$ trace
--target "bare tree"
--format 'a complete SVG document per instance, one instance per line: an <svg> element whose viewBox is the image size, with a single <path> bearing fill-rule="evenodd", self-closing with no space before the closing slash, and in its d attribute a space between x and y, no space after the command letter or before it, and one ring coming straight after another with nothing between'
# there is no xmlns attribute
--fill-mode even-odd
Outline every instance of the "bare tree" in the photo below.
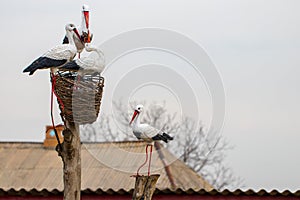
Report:
<svg viewBox="0 0 300 200"><path fill-rule="evenodd" d="M192 168L198 173L206 180L210 182L216 190L222 190L226 188L230 189L234 189L242 186L243 180L239 177L235 176L231 168L225 165L225 161L226 153L233 148L222 136L216 133L209 133L208 131L204 131L204 125L195 123L192 119L185 118L182 123L179 132L177 140L172 144L171 148L176 155L184 162Z"/></svg>
<svg viewBox="0 0 300 200"><path fill-rule="evenodd" d="M168 114L164 105L159 105L154 102L147 106L142 121L160 129L175 136L175 140L167 144L167 148L172 152L180 159L202 176L202 177L213 185L215 189L222 190L226 188L233 189L242 185L242 179L234 175L234 174L231 168L225 165L225 157L227 152L233 148L222 136L216 133L208 133L208 131L204 131L204 125L196 122L192 119L185 117L180 124L176 118L176 113ZM117 112L114 116L101 114L100 118L97 123L82 127L82 141L113 141L136 140L132 133L128 124L132 113L132 109L136 104L134 101L130 107L130 110L119 101L114 103L114 107ZM143 102L144 106L147 102ZM123 131L123 135L119 133ZM117 122L117 125L112 122Z"/></svg>

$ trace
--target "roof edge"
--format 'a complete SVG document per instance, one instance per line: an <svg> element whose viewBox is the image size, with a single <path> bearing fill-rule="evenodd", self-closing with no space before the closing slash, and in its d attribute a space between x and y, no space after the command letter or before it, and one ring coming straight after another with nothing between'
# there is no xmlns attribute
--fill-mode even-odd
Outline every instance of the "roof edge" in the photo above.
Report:
<svg viewBox="0 0 300 200"><path fill-rule="evenodd" d="M192 189L185 190L179 189L174 190L166 189L162 190L156 189L154 194L167 194L190 195L194 195L196 194L206 196L271 196L294 197L300 197L300 190L293 192L285 189L282 193L275 189L268 192L266 190L262 189L256 192L251 189L243 191L244 190L239 189L232 191L226 189L222 191L218 191L214 189L210 191L207 191L203 189L196 191ZM39 190L35 189L27 190L23 188L16 190L12 188L7 190L0 188L0 196L44 196L63 195L63 191L55 189L50 191L46 189ZM99 195L103 194L114 195L131 195L133 192L133 188L127 191L123 189L116 191L109 189L105 191L101 189L94 190L86 189L81 191L82 195Z"/></svg>

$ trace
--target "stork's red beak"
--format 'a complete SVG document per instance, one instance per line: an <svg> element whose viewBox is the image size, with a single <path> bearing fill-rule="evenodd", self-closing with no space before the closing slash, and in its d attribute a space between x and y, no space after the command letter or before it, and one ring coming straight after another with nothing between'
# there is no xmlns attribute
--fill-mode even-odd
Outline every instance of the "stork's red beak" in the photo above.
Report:
<svg viewBox="0 0 300 200"><path fill-rule="evenodd" d="M87 29L89 29L89 11L83 11L85 21L86 25L85 23Z"/></svg>
<svg viewBox="0 0 300 200"><path fill-rule="evenodd" d="M86 29L88 30L87 43L90 43L91 39L91 37L89 29L89 11L83 11L84 18L85 22Z"/></svg>
<svg viewBox="0 0 300 200"><path fill-rule="evenodd" d="M136 109L129 124L131 125L131 124L135 118L139 113Z"/></svg>
<svg viewBox="0 0 300 200"><path fill-rule="evenodd" d="M81 41L82 41L81 37L77 29L75 27L73 30L76 35L79 39Z"/></svg>

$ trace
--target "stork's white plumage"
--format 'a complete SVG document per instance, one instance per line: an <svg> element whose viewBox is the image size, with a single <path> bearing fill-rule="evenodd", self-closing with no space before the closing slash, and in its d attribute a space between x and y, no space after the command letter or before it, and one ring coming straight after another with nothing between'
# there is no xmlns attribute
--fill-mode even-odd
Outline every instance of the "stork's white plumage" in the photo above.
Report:
<svg viewBox="0 0 300 200"><path fill-rule="evenodd" d="M77 59L72 61L68 63L62 67L63 69L76 70L80 70L79 73L81 75L88 73L92 73L96 72L101 73L103 70L105 66L105 60L103 52L98 48L90 43L86 43L85 46L86 51L89 52L95 52L95 54L90 54L89 56Z"/></svg>
<svg viewBox="0 0 300 200"><path fill-rule="evenodd" d="M24 73L29 71L29 75L32 75L36 70L41 69L45 69L50 68L52 71L62 66L73 59L75 56L77 52L77 50L75 46L73 37L80 37L78 32L74 24L67 24L65 27L66 31L66 34L69 40L69 44L63 44L56 46L49 50L40 57L36 59L33 63L23 70Z"/></svg>
<svg viewBox="0 0 300 200"><path fill-rule="evenodd" d="M147 124L141 124L140 121L140 114L143 110L143 105L137 105L135 109L134 113L130 122L131 125L132 123L132 129L135 136L139 139L141 139L147 142L152 142L157 140L161 140L167 143L169 140L173 140L173 137L172 137L166 133L162 132L162 131Z"/></svg>

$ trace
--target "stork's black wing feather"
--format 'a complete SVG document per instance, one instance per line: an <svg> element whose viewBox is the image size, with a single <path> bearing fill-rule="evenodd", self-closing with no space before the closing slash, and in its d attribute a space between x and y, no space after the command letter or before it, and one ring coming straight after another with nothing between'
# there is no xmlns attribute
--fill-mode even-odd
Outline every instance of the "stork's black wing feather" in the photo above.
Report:
<svg viewBox="0 0 300 200"><path fill-rule="evenodd" d="M164 141L166 143L168 143L169 140L173 140L173 137L172 137L166 133L161 134L163 135L159 134L158 134L151 138L155 141L157 140L161 140Z"/></svg>
<svg viewBox="0 0 300 200"><path fill-rule="evenodd" d="M33 63L23 70L23 73L28 72L29 72L29 75L32 75L36 70L40 69L44 69L54 67L58 67L66 63L67 61L66 59L58 60L46 57L40 57L33 62Z"/></svg>
<svg viewBox="0 0 300 200"><path fill-rule="evenodd" d="M65 36L63 40L63 43L61 44L69 44L69 41L67 36Z"/></svg>

